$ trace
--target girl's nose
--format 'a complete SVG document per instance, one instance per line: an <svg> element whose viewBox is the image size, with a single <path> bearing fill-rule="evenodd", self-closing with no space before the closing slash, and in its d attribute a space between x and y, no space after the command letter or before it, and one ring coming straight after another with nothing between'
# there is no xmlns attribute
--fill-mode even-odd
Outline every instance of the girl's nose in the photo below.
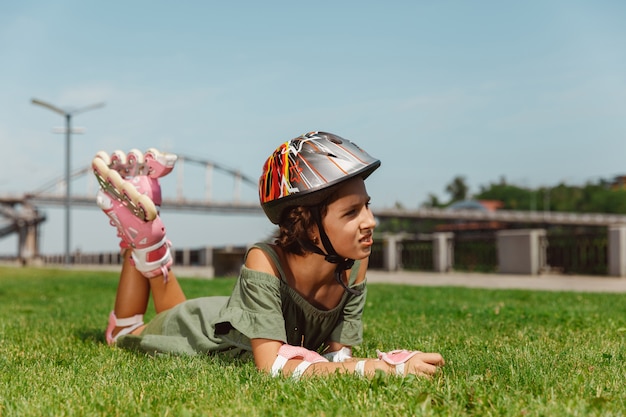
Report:
<svg viewBox="0 0 626 417"><path fill-rule="evenodd" d="M362 221L362 225L361 228L364 229L372 229L374 228L376 224L375 219L371 210L369 207L365 207L364 212L364 217Z"/></svg>

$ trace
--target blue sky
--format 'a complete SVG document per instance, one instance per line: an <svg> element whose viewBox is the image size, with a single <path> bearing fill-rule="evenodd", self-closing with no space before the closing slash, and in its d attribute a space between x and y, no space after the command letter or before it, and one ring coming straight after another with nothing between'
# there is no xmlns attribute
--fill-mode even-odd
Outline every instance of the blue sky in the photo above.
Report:
<svg viewBox="0 0 626 417"><path fill-rule="evenodd" d="M367 181L374 209L400 204L415 209L432 193L446 201L445 186L457 175L465 176L472 192L504 176L511 183L532 187L566 183L577 184L626 173L626 3L619 1L409 1L225 2L203 1L115 1L105 2L25 0L0 4L0 142L4 150L0 181L0 195L27 192L64 173L64 137L51 132L52 127L64 125L61 116L30 103L33 96L68 109L105 101L106 107L75 116L74 125L86 128L85 134L72 136L72 168L85 166L96 151L154 147L213 160L258 178L263 160L281 142L310 130L326 130L351 139L383 162L381 169ZM262 217L171 214L164 211L170 237L178 246L245 244L264 237L273 230ZM73 210L72 248L89 251L115 247L115 232L97 210ZM42 252L63 251L63 209L45 208L48 220L42 230ZM16 239L0 239L0 253L15 253ZM184 170L185 182L193 182L193 170ZM247 189L251 199L256 197L254 189Z"/></svg>

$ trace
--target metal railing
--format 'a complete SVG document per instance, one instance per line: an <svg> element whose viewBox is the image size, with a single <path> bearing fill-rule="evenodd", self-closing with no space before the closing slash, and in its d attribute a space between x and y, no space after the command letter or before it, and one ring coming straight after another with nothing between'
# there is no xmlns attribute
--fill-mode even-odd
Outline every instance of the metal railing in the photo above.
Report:
<svg viewBox="0 0 626 417"><path fill-rule="evenodd" d="M602 231L582 233L574 231L548 232L546 238L546 268L552 272L576 275L608 275L608 237L606 231ZM453 269L458 271L479 272L496 272L498 267L497 242L495 233L483 234L454 235L454 262ZM431 240L402 240L400 253L401 265L403 269L412 270L433 271L433 245ZM383 245L382 241L377 241L373 246L369 264L371 269L383 269Z"/></svg>
<svg viewBox="0 0 626 417"><path fill-rule="evenodd" d="M546 267L552 272L585 275L607 275L608 253L608 237L605 231L580 233L575 231L548 231L546 238ZM454 238L454 270L474 272L496 272L498 267L497 242L495 233L483 233L481 234L457 234ZM243 261L246 247L224 248L207 248L181 249L174 251L175 264L181 266L195 267L214 266L217 275L236 274ZM398 252L401 268L406 270L433 271L433 244L431 240L413 238L403 240L399 246ZM71 264L100 265L121 265L122 258L118 252L109 253L74 253L71 257ZM380 239L374 242L369 260L369 268L374 269L384 269L384 242ZM65 255L59 254L40 257L40 261L46 264L63 264Z"/></svg>

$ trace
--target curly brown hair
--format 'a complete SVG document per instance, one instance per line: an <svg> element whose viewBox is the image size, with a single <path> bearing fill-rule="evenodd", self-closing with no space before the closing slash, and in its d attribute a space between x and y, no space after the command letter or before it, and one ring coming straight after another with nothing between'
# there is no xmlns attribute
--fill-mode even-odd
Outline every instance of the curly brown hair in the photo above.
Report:
<svg viewBox="0 0 626 417"><path fill-rule="evenodd" d="M299 206L288 208L283 212L277 233L274 243L288 253L299 255L304 255L310 252L301 243L312 240L309 234L310 230L316 223L312 210L320 209L320 219L326 214L328 201L326 201L317 206Z"/></svg>

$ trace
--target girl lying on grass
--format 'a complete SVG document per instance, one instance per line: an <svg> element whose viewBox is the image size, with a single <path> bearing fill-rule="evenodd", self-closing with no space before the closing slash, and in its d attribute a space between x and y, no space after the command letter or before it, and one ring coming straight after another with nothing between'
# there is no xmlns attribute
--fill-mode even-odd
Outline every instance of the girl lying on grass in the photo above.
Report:
<svg viewBox="0 0 626 417"><path fill-rule="evenodd" d="M248 250L245 261L230 297L206 297L187 300L172 270L172 258L164 227L158 215L161 195L158 178L168 174L173 168L177 156L150 149L145 155L138 151L106 153L100 151L93 160L94 173L102 186L96 201L118 230L124 257L114 309L110 315L106 336L107 343L151 353L191 354L204 353L226 353L232 356L251 351L257 368L273 375L317 375L349 372L370 377L377 370L399 375L433 375L444 362L440 354L406 350L379 353L376 359L353 358L351 347L362 343L362 315L366 297L366 269L373 241L374 221L364 180L381 164L353 143L331 133L311 132L281 144L265 162L259 184L260 203L269 220L280 228L273 244L257 243ZM144 326L143 318L151 292L157 316Z"/></svg>

